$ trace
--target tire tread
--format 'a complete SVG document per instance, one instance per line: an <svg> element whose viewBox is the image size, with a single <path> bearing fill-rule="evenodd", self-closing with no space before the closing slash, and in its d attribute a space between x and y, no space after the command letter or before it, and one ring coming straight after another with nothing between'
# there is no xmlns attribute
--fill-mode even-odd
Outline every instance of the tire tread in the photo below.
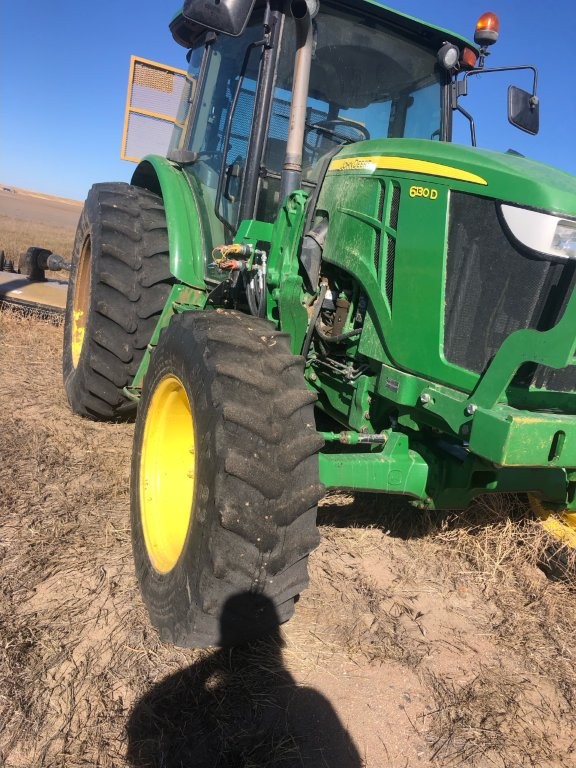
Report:
<svg viewBox="0 0 576 768"><path fill-rule="evenodd" d="M167 584L172 582L153 573L147 563L141 534L133 535L137 571L150 616L162 636L187 647L220 643L219 622L225 602L239 593L272 600L280 623L293 614L295 597L308 585L307 562L309 553L317 546L316 505L325 491L318 478L317 452L323 443L316 431L313 410L315 395L305 387L302 358L290 354L290 339L286 334L278 333L270 322L232 311L186 312L171 323L153 354L142 401L152 397L155 377L159 382L173 364L178 350L196 360L194 372L206 385L206 401L211 404L209 418L215 420L208 460L216 473L210 511L195 509L205 539L201 555L190 559L192 572L185 573L186 589L192 594L186 613L171 610ZM133 524L139 525L134 499L138 486L137 475L133 475ZM143 410L139 415L136 434L143 434L145 416ZM257 386L251 387L245 372L253 371ZM175 375L183 375L179 366Z"/></svg>
<svg viewBox="0 0 576 768"><path fill-rule="evenodd" d="M127 400L122 391L135 374L170 291L173 280L169 267L168 238L166 220L162 198L148 190L123 183L102 183L91 188L80 218L75 241L64 331L64 382L69 402L75 413L97 420L117 420L133 417L136 404ZM79 260L86 237L90 237L92 253L91 297L84 344L77 366L73 366L71 350L71 332L74 286Z"/></svg>

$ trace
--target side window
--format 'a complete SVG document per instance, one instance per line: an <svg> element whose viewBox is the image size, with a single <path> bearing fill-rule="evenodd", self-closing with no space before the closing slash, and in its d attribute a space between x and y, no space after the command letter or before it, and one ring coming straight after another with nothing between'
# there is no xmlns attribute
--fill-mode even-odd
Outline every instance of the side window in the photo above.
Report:
<svg viewBox="0 0 576 768"><path fill-rule="evenodd" d="M248 151L249 141L253 119L258 69L261 52L260 48L253 48L249 53L249 58L246 72L240 83L237 77L233 83L233 90L230 94L231 101L236 97L229 133L227 145L223 150L226 154L224 167L225 169L220 207L220 211L224 218L235 226L238 222L238 210L244 170ZM223 134L226 130L224 123L222 127Z"/></svg>
<svg viewBox="0 0 576 768"><path fill-rule="evenodd" d="M186 79L179 106L169 147L169 150L176 149L184 149L183 144L185 140L185 127L189 117L191 107L194 100L196 88L199 78L204 50L203 48L191 50L188 70L186 75Z"/></svg>
<svg viewBox="0 0 576 768"><path fill-rule="evenodd" d="M404 132L404 137L415 138L425 137L440 140L441 109L440 94L435 83L412 92L410 105L406 113L406 120Z"/></svg>
<svg viewBox="0 0 576 768"><path fill-rule="evenodd" d="M277 82L273 95L271 107L269 127L263 156L256 215L258 219L270 222L274 220L279 206L280 182L287 141L290 112L291 91Z"/></svg>
<svg viewBox="0 0 576 768"><path fill-rule="evenodd" d="M208 45L207 58L201 90L197 103L195 120L188 144L188 149L198 154L198 159L190 168L214 203L218 188L221 168L224 162L224 174L218 212L233 228L237 225L239 202L251 128L261 49L249 47L262 36L262 26L259 22L253 24L240 39L222 35ZM244 78L241 77L242 66L248 51L248 58ZM229 132L227 128L230 112L234 110Z"/></svg>

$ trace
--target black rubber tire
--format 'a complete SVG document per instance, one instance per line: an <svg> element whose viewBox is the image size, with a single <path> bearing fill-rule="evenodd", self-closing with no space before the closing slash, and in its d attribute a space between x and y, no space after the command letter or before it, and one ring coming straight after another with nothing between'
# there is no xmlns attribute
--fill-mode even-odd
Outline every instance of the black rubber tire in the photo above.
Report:
<svg viewBox="0 0 576 768"><path fill-rule="evenodd" d="M168 238L163 199L147 190L122 183L95 184L90 190L78 224L73 252L64 328L63 370L65 390L72 410L80 415L97 420L122 420L134 415L137 405L125 397L122 389L132 381L170 291L172 280L169 268ZM73 317L78 280L89 280L84 335L80 353L75 361L72 349ZM82 269L80 263L84 253L90 254L85 277L79 278Z"/></svg>
<svg viewBox="0 0 576 768"><path fill-rule="evenodd" d="M315 429L312 403L317 397L304 386L302 358L291 355L288 335L277 332L272 324L234 311L188 312L173 319L155 348L144 385L136 423L131 480L131 524L136 573L150 617L162 640L188 647L227 646L241 644L271 631L293 614L295 597L308 585L307 559L320 540L316 525L317 502L325 490L320 483L317 452L324 442ZM174 375L184 386L192 413L196 446L195 492L184 545L173 568L163 575L153 568L145 543L140 505L141 457L148 407L159 383Z"/></svg>

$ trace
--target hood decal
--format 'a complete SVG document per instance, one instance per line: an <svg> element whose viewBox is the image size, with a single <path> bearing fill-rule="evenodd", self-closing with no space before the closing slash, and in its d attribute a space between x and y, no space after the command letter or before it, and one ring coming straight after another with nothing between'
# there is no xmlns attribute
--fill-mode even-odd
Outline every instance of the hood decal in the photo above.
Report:
<svg viewBox="0 0 576 768"><path fill-rule="evenodd" d="M395 170L405 172L417 173L460 180L482 185L488 185L487 181L476 174L454 167L427 161L395 156L363 156L359 157L337 157L332 160L327 171L354 171L358 170L372 172L376 170Z"/></svg>

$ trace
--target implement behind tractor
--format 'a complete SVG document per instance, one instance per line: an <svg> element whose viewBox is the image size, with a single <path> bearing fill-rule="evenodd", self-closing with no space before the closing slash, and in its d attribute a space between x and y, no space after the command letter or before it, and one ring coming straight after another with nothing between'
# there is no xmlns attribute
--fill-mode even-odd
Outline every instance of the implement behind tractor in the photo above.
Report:
<svg viewBox="0 0 576 768"><path fill-rule="evenodd" d="M11 260L6 259L4 253L0 251L0 306L4 304L49 315L53 314L60 315L64 314L68 287L67 281L46 277L46 271L70 270L70 264L62 257L45 248L32 246L20 257L17 267Z"/></svg>
<svg viewBox="0 0 576 768"><path fill-rule="evenodd" d="M576 311L576 186L573 177L515 155L477 149L474 122L461 103L475 75L483 71L487 48L499 36L496 16L483 15L474 42L367 0L277 3L273 0L187 0L170 25L174 38L188 50L189 69L179 116L168 157L148 156L139 163L130 184L96 184L89 193L76 235L65 323L64 381L72 409L89 418L117 420L137 412L131 483L132 531L137 574L151 618L163 638L185 646L244 641L291 617L295 599L307 583L307 557L317 543L316 506L326 487L406 494L417 508L462 508L481 493L531 492L540 513L565 537L572 537L571 512L576 506L576 381L574 374ZM510 87L509 121L530 134L539 130L535 70L515 67L533 75L532 91ZM452 145L452 120L456 110L470 120L472 147ZM264 609L272 600L276 616Z"/></svg>

